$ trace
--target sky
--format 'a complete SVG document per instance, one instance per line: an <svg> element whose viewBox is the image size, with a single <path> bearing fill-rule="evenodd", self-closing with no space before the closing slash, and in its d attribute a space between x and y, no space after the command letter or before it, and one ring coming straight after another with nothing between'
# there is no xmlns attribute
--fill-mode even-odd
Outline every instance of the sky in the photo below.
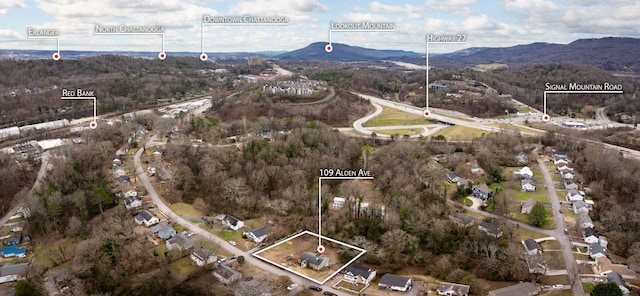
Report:
<svg viewBox="0 0 640 296"><path fill-rule="evenodd" d="M109 0L0 0L0 49L35 49L56 51L56 39L30 39L26 37L27 27L54 28L60 31L60 51L69 50L162 51L162 35L93 35L95 25L159 25L165 27L164 44L165 52L182 51L199 53L204 42L205 52L270 51L288 51L304 47L313 42L328 42L330 22L391 22L396 24L396 32L332 32L332 42L379 49L398 49L425 52L425 35L467 34L466 44L434 44L429 47L431 53L450 52L469 47L500 47L537 42L568 43L580 38L621 37L640 37L640 1L632 0L422 0L386 0L370 1L348 0L333 1L313 0ZM287 26L205 26L203 39L201 33L202 15L223 16L285 16L290 20Z"/></svg>

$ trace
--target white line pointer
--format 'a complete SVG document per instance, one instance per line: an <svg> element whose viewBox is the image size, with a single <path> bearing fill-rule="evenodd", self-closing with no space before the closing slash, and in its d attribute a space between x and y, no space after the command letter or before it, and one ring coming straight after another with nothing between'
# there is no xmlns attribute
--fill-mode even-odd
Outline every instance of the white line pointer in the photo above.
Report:
<svg viewBox="0 0 640 296"><path fill-rule="evenodd" d="M455 35L451 35L446 37L453 37L452 40L443 40L447 38L443 38L441 42L437 37L435 42L433 36L434 35L427 35L425 39L426 43L425 57L426 59L426 77L425 81L426 103L426 107L423 113L423 117L429 117L431 114L429 110L429 44L462 44L466 43L466 39L467 35L465 34L457 34Z"/></svg>
<svg viewBox="0 0 640 296"><path fill-rule="evenodd" d="M93 100L94 107L93 110L93 115L94 119L93 120L90 124L90 128L95 129L97 128L97 101L96 103L97 98L95 97L61 97L62 100Z"/></svg>
<svg viewBox="0 0 640 296"><path fill-rule="evenodd" d="M607 91L581 91L577 90L573 91L567 90L557 90L555 91L551 90L546 90L548 91L544 91L544 100L543 115L542 119L544 122L548 122L551 118L547 113L547 94L601 94L624 94L623 90Z"/></svg>

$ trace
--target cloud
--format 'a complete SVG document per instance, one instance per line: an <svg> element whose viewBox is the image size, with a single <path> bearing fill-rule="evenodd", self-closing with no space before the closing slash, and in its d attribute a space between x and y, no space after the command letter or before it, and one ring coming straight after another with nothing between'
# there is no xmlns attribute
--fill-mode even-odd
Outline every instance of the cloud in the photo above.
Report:
<svg viewBox="0 0 640 296"><path fill-rule="evenodd" d="M239 1L239 2L229 6L229 13L233 14L270 15L287 15L290 19L299 21L310 20L312 19L310 15L312 13L329 11L328 7L315 0L255 0L253 1Z"/></svg>
<svg viewBox="0 0 640 296"><path fill-rule="evenodd" d="M475 14L473 10L467 6L475 4L476 0L451 0L447 1L437 0L426 0L425 4L429 10L434 10L451 14L458 15L471 15Z"/></svg>
<svg viewBox="0 0 640 296"><path fill-rule="evenodd" d="M0 40L12 40L20 38L24 38L24 36L23 36L17 32L10 30L4 29L0 29Z"/></svg>
<svg viewBox="0 0 640 296"><path fill-rule="evenodd" d="M391 20L385 15L381 14L377 14L352 12L353 13L345 13L341 14L343 15L345 19L342 21L354 22L361 22L365 21L374 22L388 22ZM343 20L334 20L337 21L341 21Z"/></svg>
<svg viewBox="0 0 640 296"><path fill-rule="evenodd" d="M9 9L12 8L23 8L27 7L23 0L3 0L0 4L0 14L4 14L8 13Z"/></svg>

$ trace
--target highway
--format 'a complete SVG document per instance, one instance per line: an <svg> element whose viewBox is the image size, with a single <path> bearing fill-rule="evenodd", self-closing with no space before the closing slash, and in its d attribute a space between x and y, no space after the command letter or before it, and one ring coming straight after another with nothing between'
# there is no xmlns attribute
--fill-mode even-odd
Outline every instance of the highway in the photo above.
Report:
<svg viewBox="0 0 640 296"><path fill-rule="evenodd" d="M308 286L309 281L303 278L255 258L251 254L233 246L221 238L181 217L171 210L164 202L159 195L150 181L141 164L141 155L145 150L165 143L153 142L137 151L134 156L134 162L136 169L136 174L139 178L151 198L159 210L172 221L195 233L203 238L216 244L225 250L237 256L243 256L246 262L272 274L279 276L287 276L301 287ZM339 295L349 295L329 286L315 285L322 287L324 291L330 291Z"/></svg>

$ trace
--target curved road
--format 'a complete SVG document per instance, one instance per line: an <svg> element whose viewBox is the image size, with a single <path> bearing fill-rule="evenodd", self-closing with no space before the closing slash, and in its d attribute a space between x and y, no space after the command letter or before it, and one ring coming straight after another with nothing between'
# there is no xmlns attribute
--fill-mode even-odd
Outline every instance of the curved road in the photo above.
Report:
<svg viewBox="0 0 640 296"><path fill-rule="evenodd" d="M174 222L210 241L215 243L227 251L238 256L244 256L246 262L272 274L280 276L287 276L300 286L308 286L309 281L301 277L262 261L254 257L249 253L239 249L231 245L223 239L179 216L168 207L160 197L143 169L140 157L146 148L141 148L135 153L134 160L136 170L136 174L140 179L149 195L156 205L159 210ZM339 295L348 295L329 286L322 286L323 291L330 291ZM147 149L164 143L156 142L151 145L146 146Z"/></svg>

